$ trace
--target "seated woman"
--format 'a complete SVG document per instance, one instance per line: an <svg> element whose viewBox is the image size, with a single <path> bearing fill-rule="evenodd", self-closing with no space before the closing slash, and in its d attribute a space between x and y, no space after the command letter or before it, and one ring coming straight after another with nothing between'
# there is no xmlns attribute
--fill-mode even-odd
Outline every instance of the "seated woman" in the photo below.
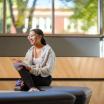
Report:
<svg viewBox="0 0 104 104"><path fill-rule="evenodd" d="M25 57L23 61L21 60L13 59L14 61L14 65L17 70L19 73L23 81L23 83L20 82L22 81L17 81L17 86L20 85L21 85L21 89L19 90L26 91L39 91L38 85L39 86L49 86L51 83L52 79L51 72L52 72L55 61L55 54L53 50L50 45L46 44L46 42L44 38L44 34L42 30L38 29L33 29L31 30L30 31L30 32L28 36L28 39L30 43L32 46L27 52Z"/></svg>

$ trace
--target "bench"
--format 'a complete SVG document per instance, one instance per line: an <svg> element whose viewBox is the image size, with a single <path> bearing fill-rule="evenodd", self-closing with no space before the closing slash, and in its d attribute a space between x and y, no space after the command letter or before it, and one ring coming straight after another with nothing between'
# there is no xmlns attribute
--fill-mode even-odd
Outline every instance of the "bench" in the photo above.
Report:
<svg viewBox="0 0 104 104"><path fill-rule="evenodd" d="M58 92L54 91L46 91L34 92L30 92L18 91L10 92L4 91L6 92L1 91L3 92L0 92L0 104L74 104L76 98L74 98L76 97L68 93L64 92L56 91Z"/></svg>
<svg viewBox="0 0 104 104"><path fill-rule="evenodd" d="M57 91L70 93L71 94L75 96L76 98L75 103L73 104L89 104L89 103L92 93L91 89L90 89L86 87L69 87L71 86L67 87L57 86L56 87L54 86L50 87L52 86L48 87L44 86L39 88L42 90L49 91L56 91L57 93Z"/></svg>

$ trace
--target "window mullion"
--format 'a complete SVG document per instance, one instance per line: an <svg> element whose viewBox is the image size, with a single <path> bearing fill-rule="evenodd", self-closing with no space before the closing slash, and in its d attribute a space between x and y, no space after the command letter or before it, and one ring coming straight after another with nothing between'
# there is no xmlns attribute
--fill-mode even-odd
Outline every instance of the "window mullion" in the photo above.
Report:
<svg viewBox="0 0 104 104"><path fill-rule="evenodd" d="M54 5L54 0L52 0L52 35L56 34L55 33L55 27L54 29L55 25L55 13L54 15L55 11L54 13L55 8Z"/></svg>

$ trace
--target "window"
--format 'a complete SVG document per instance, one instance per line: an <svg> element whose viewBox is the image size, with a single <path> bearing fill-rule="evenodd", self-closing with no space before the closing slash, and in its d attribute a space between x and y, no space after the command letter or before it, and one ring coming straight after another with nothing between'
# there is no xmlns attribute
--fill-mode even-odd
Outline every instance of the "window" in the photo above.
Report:
<svg viewBox="0 0 104 104"><path fill-rule="evenodd" d="M44 0L46 1L40 0L7 0L7 4L6 7L7 5L6 14L6 21L7 19L6 26L7 30L5 31L8 33L24 33L28 32L30 28L39 28L43 30L44 32L44 29L46 33L51 33L52 29L51 27L52 23L51 20L52 22L51 15L52 15L51 10L52 6L51 5L51 0ZM48 26L50 27L47 27Z"/></svg>
<svg viewBox="0 0 104 104"><path fill-rule="evenodd" d="M75 35L80 34L98 34L97 27L97 12L98 8L97 4L98 6L97 0L55 0L55 25L54 23L55 27L55 33L58 34L77 34Z"/></svg>
<svg viewBox="0 0 104 104"><path fill-rule="evenodd" d="M67 36L74 35L84 35L82 36L89 35L98 35L100 34L98 30L98 18L99 20L98 11L98 0L0 0L0 6L1 10L6 11L6 18L3 19L3 12L0 12L0 32L4 32L3 34L7 33L12 34L10 33L17 34L24 34L29 32L30 28L38 28L42 29L45 33L46 34L59 35L69 35ZM3 10L3 5L7 6L6 7L5 10ZM5 29L5 31L3 31L3 26ZM5 23L4 21L5 19Z"/></svg>

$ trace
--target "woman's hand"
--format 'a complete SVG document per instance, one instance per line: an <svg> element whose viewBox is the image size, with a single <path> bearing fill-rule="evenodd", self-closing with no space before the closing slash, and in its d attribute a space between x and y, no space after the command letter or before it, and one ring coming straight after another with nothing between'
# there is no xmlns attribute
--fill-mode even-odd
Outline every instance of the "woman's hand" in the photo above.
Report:
<svg viewBox="0 0 104 104"><path fill-rule="evenodd" d="M13 64L20 63L24 62L23 61L15 58L12 59L13 63Z"/></svg>
<svg viewBox="0 0 104 104"><path fill-rule="evenodd" d="M23 66L23 61L21 60L19 60L15 58L13 58L12 61L13 61L13 65L16 69L18 71L22 69L23 69L24 65Z"/></svg>
<svg viewBox="0 0 104 104"><path fill-rule="evenodd" d="M22 60L19 60L15 58L12 59L14 65L16 69L19 67L20 67L19 70L21 67L25 67L26 69L26 70L30 71L31 69L31 67L30 67L24 63L23 62Z"/></svg>
<svg viewBox="0 0 104 104"><path fill-rule="evenodd" d="M31 70L31 67L27 66L24 67L29 71Z"/></svg>

